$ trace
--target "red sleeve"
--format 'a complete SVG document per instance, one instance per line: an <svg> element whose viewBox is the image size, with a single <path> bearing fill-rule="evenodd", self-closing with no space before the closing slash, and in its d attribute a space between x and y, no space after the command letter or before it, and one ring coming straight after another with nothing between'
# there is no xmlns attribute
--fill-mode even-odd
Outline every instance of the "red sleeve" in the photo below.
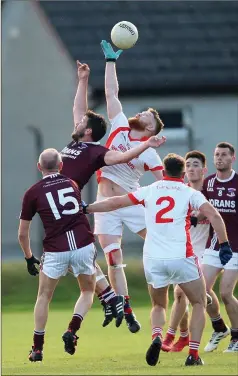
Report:
<svg viewBox="0 0 238 376"><path fill-rule="evenodd" d="M34 197L31 189L29 189L25 194L23 198L22 206L22 210L20 215L20 219L24 220L31 221L34 216L36 213L36 200Z"/></svg>
<svg viewBox="0 0 238 376"><path fill-rule="evenodd" d="M139 201L133 194L134 193L129 193L128 196L129 198L133 203L137 205L142 204L144 206L145 206L144 203L144 199L143 201Z"/></svg>
<svg viewBox="0 0 238 376"><path fill-rule="evenodd" d="M163 170L163 166L157 166L153 168L149 168L149 167L145 162L144 165L144 170L147 171L153 171L151 172L161 170L162 171Z"/></svg>

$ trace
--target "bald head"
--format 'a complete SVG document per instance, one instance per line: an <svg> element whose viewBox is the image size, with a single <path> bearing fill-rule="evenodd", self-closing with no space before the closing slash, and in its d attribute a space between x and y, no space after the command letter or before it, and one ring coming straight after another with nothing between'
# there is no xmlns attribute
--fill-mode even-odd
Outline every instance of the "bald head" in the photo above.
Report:
<svg viewBox="0 0 238 376"><path fill-rule="evenodd" d="M41 170L45 172L52 172L59 171L60 168L62 164L62 161L60 153L55 149L51 148L47 149L46 149L40 154L39 161L39 165Z"/></svg>

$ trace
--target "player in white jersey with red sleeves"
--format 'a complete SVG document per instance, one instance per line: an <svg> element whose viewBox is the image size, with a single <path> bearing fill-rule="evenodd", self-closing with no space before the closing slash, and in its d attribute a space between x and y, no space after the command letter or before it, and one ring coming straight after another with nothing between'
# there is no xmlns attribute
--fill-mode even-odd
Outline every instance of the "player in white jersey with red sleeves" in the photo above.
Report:
<svg viewBox="0 0 238 376"><path fill-rule="evenodd" d="M127 325L129 329L132 333L136 333L140 329L140 325L135 317L130 306L126 277L125 277L121 245L122 233L124 223L133 232L144 238L146 234L144 207L142 205L132 208L123 208L110 213L97 213L95 216L95 235L97 233L100 244L104 251L108 265L108 274L110 282L116 293L125 296L124 312ZM118 85L115 62L120 54L114 52L110 44L103 40L101 45L107 61L105 73L105 90L108 116L112 127L106 145L107 148L124 152L133 148L145 141L152 135L158 134L164 126L158 114L153 108L138 114L134 118L127 119L122 110L121 104L118 98ZM139 180L146 171L151 171L157 180L162 179L162 163L160 158L154 149L150 148L138 157L127 163L121 165L109 166L103 167L98 173L98 181L99 185L98 190L97 200L100 200L117 195L121 195L136 190L139 186Z"/></svg>
<svg viewBox="0 0 238 376"><path fill-rule="evenodd" d="M102 201L94 203L86 207L86 213L103 212L115 210L133 205L144 205L147 233L144 245L143 256L144 269L152 304L151 318L152 334L152 343L146 354L146 361L151 367L157 364L162 343L162 331L165 323L168 294L168 288L171 283L179 284L193 306L190 324L190 331L189 354L184 365L191 366L204 364L198 354L198 350L205 323L206 293L204 281L197 258L194 254L190 236L190 216L192 210L198 210L207 217L215 230L219 240L220 248L219 255L222 259L224 252L227 256L227 263L232 256L232 252L227 242L227 237L224 223L219 213L206 199L200 192L184 184L185 161L181 156L170 154L164 158L164 167L165 175L163 179L154 183L149 186L140 188L135 192L120 196L112 197Z"/></svg>
<svg viewBox="0 0 238 376"><path fill-rule="evenodd" d="M167 332L162 344L162 350L165 351L178 352L182 351L184 347L189 345L188 318L188 301L185 294L177 284L174 288L174 302L172 307L169 325ZM185 170L188 181L188 185L201 192L203 186L204 176L207 171L206 164L206 158L204 154L199 151L195 150L187 153L185 157ZM198 257L200 264L202 259L209 233L209 221L205 219L197 223L196 211L192 216L193 224L190 229L191 240L195 255ZM176 331L179 325L180 327L180 336L177 342L173 343L175 339Z"/></svg>

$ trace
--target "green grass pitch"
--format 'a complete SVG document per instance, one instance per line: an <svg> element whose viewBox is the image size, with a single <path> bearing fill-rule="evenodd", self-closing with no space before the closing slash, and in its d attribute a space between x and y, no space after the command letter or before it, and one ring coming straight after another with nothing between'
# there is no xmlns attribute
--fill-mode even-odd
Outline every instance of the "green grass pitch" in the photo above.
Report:
<svg viewBox="0 0 238 376"><path fill-rule="evenodd" d="M161 352L159 364L155 367L149 367L145 361L145 354L151 342L151 335L149 321L150 306L136 307L135 311L142 325L141 332L132 335L128 330L124 321L120 328L116 328L114 323L103 329L101 325L103 314L97 306L90 311L83 324L79 334L80 337L75 355L71 356L64 352L61 336L71 318L72 310L51 310L46 330L44 353L44 359L42 363L29 363L28 354L32 344L33 315L32 311L18 311L4 312L2 316L2 375L151 375L238 375L238 354L222 353L229 343L229 338L224 339L217 350L212 353L204 353L203 349L211 334L211 326L208 319L206 329L203 336L200 354L205 362L204 367L183 367L187 354L187 348L181 353L167 353ZM222 309L228 324L227 317Z"/></svg>

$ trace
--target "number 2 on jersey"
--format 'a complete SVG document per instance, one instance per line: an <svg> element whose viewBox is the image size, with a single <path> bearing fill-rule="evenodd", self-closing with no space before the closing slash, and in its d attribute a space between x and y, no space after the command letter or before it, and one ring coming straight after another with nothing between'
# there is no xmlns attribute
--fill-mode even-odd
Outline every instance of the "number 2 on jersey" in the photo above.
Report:
<svg viewBox="0 0 238 376"><path fill-rule="evenodd" d="M74 208L69 210L63 210L61 214L66 215L76 214L79 210L79 205L77 200L75 197L69 196L65 197L66 192L67 193L74 192L73 188L72 187L63 189L57 191L58 193L59 201L60 205L64 206L66 203L70 202L74 204ZM48 201L55 218L57 220L61 218L60 214L58 210L52 194L51 192L47 192L46 195Z"/></svg>
<svg viewBox="0 0 238 376"><path fill-rule="evenodd" d="M167 201L167 206L157 212L156 217L156 223L169 223L173 222L173 218L163 217L163 216L174 208L175 204L175 202L173 198L169 196L164 196L166 197L161 197L156 201L156 205L159 205Z"/></svg>

